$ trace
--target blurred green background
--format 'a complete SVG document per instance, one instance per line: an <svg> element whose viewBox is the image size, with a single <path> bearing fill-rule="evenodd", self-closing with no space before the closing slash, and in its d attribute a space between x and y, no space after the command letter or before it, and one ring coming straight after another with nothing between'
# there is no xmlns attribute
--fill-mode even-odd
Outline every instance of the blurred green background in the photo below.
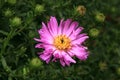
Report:
<svg viewBox="0 0 120 80"><path fill-rule="evenodd" d="M120 0L0 0L0 80L120 80L120 25ZM35 49L34 47L36 43L38 43L33 40L34 37L39 37L37 30L41 28L41 22L46 22L49 20L50 16L54 16L58 19L58 23L62 18L65 19L65 20L69 18L79 22L79 25L84 27L84 32L88 34L90 38L86 41L86 46L88 46L90 53L89 58L85 61L81 61L77 59L76 58L77 62L76 64L71 64L71 66L67 67L62 67L59 62L55 63L51 62L47 64L39 59L37 53L41 49Z"/></svg>

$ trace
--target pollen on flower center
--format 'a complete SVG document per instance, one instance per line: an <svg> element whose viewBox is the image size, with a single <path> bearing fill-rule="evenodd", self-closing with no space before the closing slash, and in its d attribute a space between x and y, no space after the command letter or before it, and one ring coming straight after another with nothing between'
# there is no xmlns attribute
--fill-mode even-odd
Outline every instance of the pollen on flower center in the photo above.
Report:
<svg viewBox="0 0 120 80"><path fill-rule="evenodd" d="M59 35L55 37L54 40L54 45L57 49L62 50L66 50L71 48L71 43L70 45L71 42L69 38L65 35Z"/></svg>

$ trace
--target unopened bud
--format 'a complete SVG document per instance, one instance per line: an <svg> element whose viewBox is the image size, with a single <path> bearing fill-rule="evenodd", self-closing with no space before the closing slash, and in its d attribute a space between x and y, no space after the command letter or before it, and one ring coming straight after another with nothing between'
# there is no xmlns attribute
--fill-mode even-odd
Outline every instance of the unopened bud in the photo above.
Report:
<svg viewBox="0 0 120 80"><path fill-rule="evenodd" d="M84 14L85 16L86 10L86 9L83 5L79 5L76 10L79 14L83 16Z"/></svg>
<svg viewBox="0 0 120 80"><path fill-rule="evenodd" d="M10 9L7 9L4 13L5 17L11 17L13 13Z"/></svg>
<svg viewBox="0 0 120 80"><path fill-rule="evenodd" d="M41 62L39 58L33 58L30 62L30 66L33 68L37 68L41 67L43 63Z"/></svg>
<svg viewBox="0 0 120 80"><path fill-rule="evenodd" d="M102 13L97 12L95 17L98 22L104 22L105 18L105 15Z"/></svg>
<svg viewBox="0 0 120 80"><path fill-rule="evenodd" d="M17 17L14 17L14 18L10 20L11 27L12 26L19 26L21 23L21 18Z"/></svg>
<svg viewBox="0 0 120 80"><path fill-rule="evenodd" d="M91 28L93 29L90 29L89 34L90 36L94 37L98 36L100 32L99 31L99 30L95 28Z"/></svg>
<svg viewBox="0 0 120 80"><path fill-rule="evenodd" d="M37 4L35 8L35 13L38 14L42 14L40 13L44 12L44 6L42 5Z"/></svg>

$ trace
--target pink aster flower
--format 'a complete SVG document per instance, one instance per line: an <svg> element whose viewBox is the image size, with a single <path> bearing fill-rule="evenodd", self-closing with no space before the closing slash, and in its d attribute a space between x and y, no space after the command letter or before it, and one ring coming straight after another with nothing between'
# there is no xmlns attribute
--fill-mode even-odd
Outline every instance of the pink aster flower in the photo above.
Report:
<svg viewBox="0 0 120 80"><path fill-rule="evenodd" d="M35 38L34 39L40 43L36 44L35 48L43 48L44 50L43 52L39 52L39 57L43 60L47 62L45 63L49 63L50 61L51 60L57 62L55 61L60 61L61 65L63 66L68 65L69 67L70 63L76 63L76 61L72 58L75 56L81 60L86 60L88 56L88 54L87 47L86 47L83 45L84 41L88 38L87 34L83 33L80 32L83 30L83 27L79 27L78 24L78 22L74 21L73 21L70 19L65 20L67 21L61 20L59 26L58 23L55 17L51 17L49 22L46 24L42 22L42 27L38 32L40 36L40 38L39 39Z"/></svg>

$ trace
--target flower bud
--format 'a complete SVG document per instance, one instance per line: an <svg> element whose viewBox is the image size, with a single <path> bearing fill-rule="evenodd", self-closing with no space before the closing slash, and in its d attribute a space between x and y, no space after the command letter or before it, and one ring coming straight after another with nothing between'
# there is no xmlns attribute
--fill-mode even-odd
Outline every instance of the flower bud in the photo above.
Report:
<svg viewBox="0 0 120 80"><path fill-rule="evenodd" d="M85 15L86 11L86 9L83 5L79 5L76 10L81 16Z"/></svg>
<svg viewBox="0 0 120 80"><path fill-rule="evenodd" d="M9 9L7 9L4 13L5 17L11 17L13 12Z"/></svg>
<svg viewBox="0 0 120 80"><path fill-rule="evenodd" d="M100 70L103 71L108 68L107 67L107 66L106 62L100 62L99 65Z"/></svg>
<svg viewBox="0 0 120 80"><path fill-rule="evenodd" d="M95 17L98 22L104 22L105 18L105 15L103 13L99 13L97 12Z"/></svg>
<svg viewBox="0 0 120 80"><path fill-rule="evenodd" d="M33 68L37 68L41 67L43 63L41 62L39 58L33 58L30 62L30 66Z"/></svg>
<svg viewBox="0 0 120 80"><path fill-rule="evenodd" d="M89 30L89 35L93 37L94 37L98 36L100 32L99 31L98 29L94 28L93 28Z"/></svg>
<svg viewBox="0 0 120 80"><path fill-rule="evenodd" d="M36 14L40 14L40 13L44 12L44 6L42 5L37 4L35 8L35 12Z"/></svg>
<svg viewBox="0 0 120 80"><path fill-rule="evenodd" d="M16 4L16 0L7 0L8 3L12 5Z"/></svg>
<svg viewBox="0 0 120 80"><path fill-rule="evenodd" d="M21 24L21 18L17 17L14 17L14 18L10 20L11 27L12 26L20 26Z"/></svg>

